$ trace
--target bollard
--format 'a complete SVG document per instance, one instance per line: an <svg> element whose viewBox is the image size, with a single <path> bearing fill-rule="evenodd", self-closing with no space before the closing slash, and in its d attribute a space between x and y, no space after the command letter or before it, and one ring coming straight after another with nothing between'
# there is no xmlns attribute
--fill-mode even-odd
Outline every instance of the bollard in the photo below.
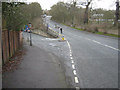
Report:
<svg viewBox="0 0 120 90"><path fill-rule="evenodd" d="M62 40L64 40L64 36L62 36Z"/></svg>

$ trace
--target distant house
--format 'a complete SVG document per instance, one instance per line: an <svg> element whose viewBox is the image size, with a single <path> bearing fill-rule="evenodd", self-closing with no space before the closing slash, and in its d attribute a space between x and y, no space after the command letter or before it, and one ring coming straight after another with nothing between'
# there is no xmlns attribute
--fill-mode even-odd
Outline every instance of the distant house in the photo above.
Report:
<svg viewBox="0 0 120 90"><path fill-rule="evenodd" d="M120 24L120 19L118 21Z"/></svg>
<svg viewBox="0 0 120 90"><path fill-rule="evenodd" d="M94 17L99 17L97 16L102 17L105 15L103 14L93 14Z"/></svg>

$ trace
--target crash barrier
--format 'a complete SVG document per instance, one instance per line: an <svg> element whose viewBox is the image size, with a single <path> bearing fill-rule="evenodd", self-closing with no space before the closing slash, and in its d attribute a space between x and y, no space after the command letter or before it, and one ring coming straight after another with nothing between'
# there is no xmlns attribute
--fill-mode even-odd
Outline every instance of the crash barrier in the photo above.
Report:
<svg viewBox="0 0 120 90"><path fill-rule="evenodd" d="M65 39L64 35L59 33L60 32L55 31L51 28L49 28L48 33L57 38L58 36L63 42Z"/></svg>
<svg viewBox="0 0 120 90"><path fill-rule="evenodd" d="M18 49L22 47L22 42L23 44L22 37L22 32L20 31L15 31L9 30L11 31L6 30L2 30L2 61L3 65L15 54Z"/></svg>
<svg viewBox="0 0 120 90"><path fill-rule="evenodd" d="M53 29L49 27L47 32L50 36L51 35L56 38L60 36L58 32L54 31Z"/></svg>
<svg viewBox="0 0 120 90"><path fill-rule="evenodd" d="M64 40L64 37L61 33L60 35L59 32L55 31L51 28L49 27L48 29L44 31L38 30L33 30L32 33L44 36L47 36L47 34L55 38L59 38L58 37L62 39L60 40Z"/></svg>
<svg viewBox="0 0 120 90"><path fill-rule="evenodd" d="M32 30L32 33L34 33L34 34L38 34L38 35L46 36L47 37L48 35L56 38L59 37L59 34L50 28L46 29L48 30L42 31L42 30ZM49 34L47 35L47 34Z"/></svg>
<svg viewBox="0 0 120 90"><path fill-rule="evenodd" d="M47 37L47 33L45 31L39 30L32 30L32 33L40 35L45 36Z"/></svg>

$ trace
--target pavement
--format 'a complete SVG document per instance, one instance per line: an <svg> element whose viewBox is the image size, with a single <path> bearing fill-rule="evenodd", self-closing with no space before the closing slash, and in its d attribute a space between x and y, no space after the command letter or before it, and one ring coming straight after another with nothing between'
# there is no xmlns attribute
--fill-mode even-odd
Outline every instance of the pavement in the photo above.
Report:
<svg viewBox="0 0 120 90"><path fill-rule="evenodd" d="M59 61L60 57L59 59L57 56L50 52L44 50L44 49L37 47L33 45L34 46L29 46L29 43L24 43L24 47L26 51L26 55L23 56L23 59L21 63L18 67L18 69L13 72L7 72L3 73L3 88L67 88L68 86L66 82L66 77L65 79L64 71L61 66Z"/></svg>

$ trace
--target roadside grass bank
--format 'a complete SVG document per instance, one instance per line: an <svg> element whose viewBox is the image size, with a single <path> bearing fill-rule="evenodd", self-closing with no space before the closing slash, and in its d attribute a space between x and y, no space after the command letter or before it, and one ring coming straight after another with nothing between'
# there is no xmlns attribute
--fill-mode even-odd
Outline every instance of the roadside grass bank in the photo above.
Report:
<svg viewBox="0 0 120 90"><path fill-rule="evenodd" d="M104 34L104 32L95 32L95 34L103 35L115 37L119 37L120 39L120 35L110 34Z"/></svg>
<svg viewBox="0 0 120 90"><path fill-rule="evenodd" d="M34 19L32 23L33 23L32 33L45 37L50 38L54 38L59 37L52 31L54 30L49 30L51 29L47 28L47 25L42 22L44 22L42 18L40 17L38 17Z"/></svg>
<svg viewBox="0 0 120 90"><path fill-rule="evenodd" d="M96 31L94 30L87 30L75 27L73 27L69 25L62 23L64 25L72 28L77 30L89 32L96 34L109 36L113 37L117 37L120 38L120 35L112 34L107 33L105 32L101 32L97 30Z"/></svg>

